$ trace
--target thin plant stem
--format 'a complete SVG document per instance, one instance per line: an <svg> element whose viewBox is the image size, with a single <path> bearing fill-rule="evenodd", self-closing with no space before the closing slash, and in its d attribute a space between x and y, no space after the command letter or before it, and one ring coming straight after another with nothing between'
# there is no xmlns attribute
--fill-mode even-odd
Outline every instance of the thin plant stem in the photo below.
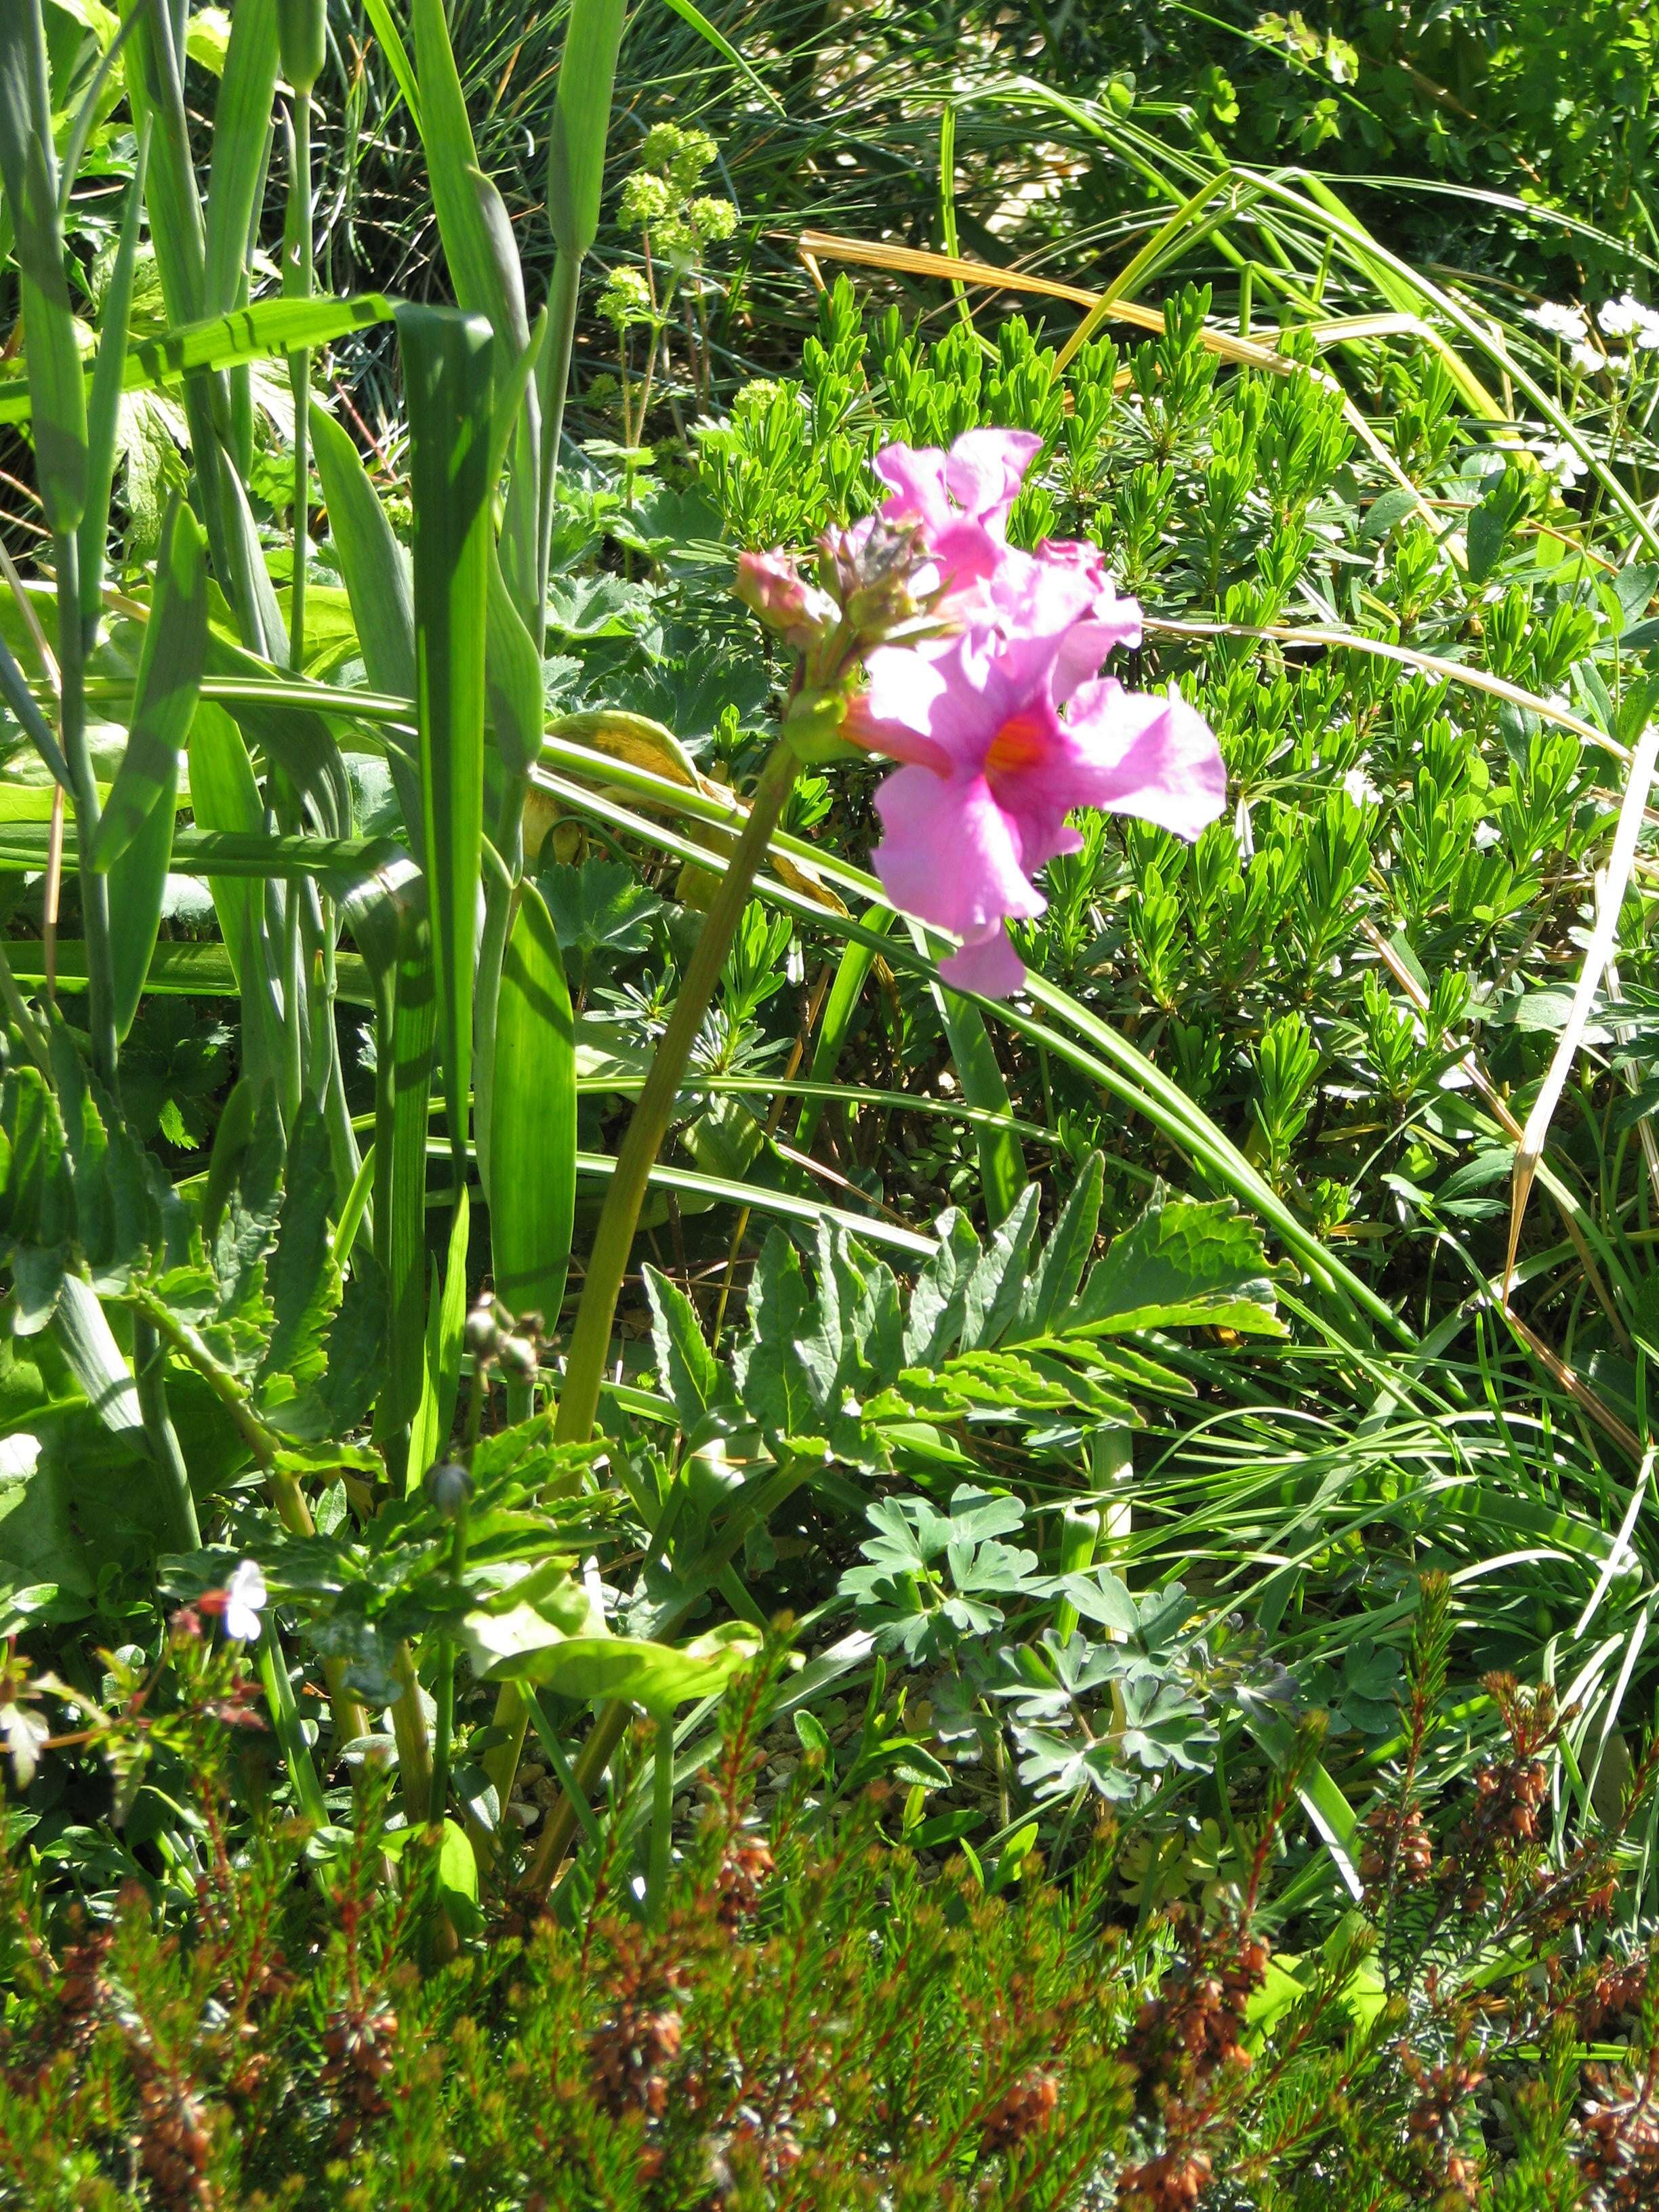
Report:
<svg viewBox="0 0 1659 2212"><path fill-rule="evenodd" d="M665 1138L690 1056L714 994L755 878L799 769L799 757L787 738L779 740L763 769L745 827L708 912L666 1028L628 1126L598 1227L573 1332L556 1428L557 1440L582 1442L591 1435L598 1407L617 1305L650 1175Z"/></svg>

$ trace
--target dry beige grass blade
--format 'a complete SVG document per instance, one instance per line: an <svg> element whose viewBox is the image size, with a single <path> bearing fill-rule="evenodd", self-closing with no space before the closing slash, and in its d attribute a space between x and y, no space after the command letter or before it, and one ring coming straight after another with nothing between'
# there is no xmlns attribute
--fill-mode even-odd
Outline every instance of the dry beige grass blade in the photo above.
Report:
<svg viewBox="0 0 1659 2212"><path fill-rule="evenodd" d="M1594 1001L1615 950L1619 919L1633 866L1659 744L1659 724L1649 724L1634 749L1612 848L1606 867L1599 877L1596 921L1584 956L1569 1014L1540 1091L1526 1121L1516 1156L1504 1295L1507 1306L1522 1221L1530 1189L1554 1112L1588 1022Z"/></svg>
<svg viewBox="0 0 1659 2212"><path fill-rule="evenodd" d="M1482 691L1538 715L1541 720L1566 729L1624 763L1631 759L1629 750L1568 709L1478 667L1447 659L1385 641L1330 628L1276 625L1250 626L1215 622L1183 622L1146 617L1142 625L1147 633L1186 637L1230 636L1328 648L1339 647L1389 659L1437 678Z"/></svg>
<svg viewBox="0 0 1659 2212"><path fill-rule="evenodd" d="M1099 306L1102 295L1097 291L964 258L875 241L862 241L810 229L799 234L796 249L816 277L817 262L826 259L1060 300L1091 310ZM1438 521L1411 480L1334 378L1327 372L1286 359L1268 346L1206 327L1198 333L1200 343L1224 361L1283 374L1308 373L1340 396L1344 418L1375 459L1402 489L1411 492L1429 526L1438 532ZM1127 299L1110 301L1109 318L1151 333L1162 334L1164 325L1162 312ZM1332 325L1337 336L1349 335L1345 323Z"/></svg>

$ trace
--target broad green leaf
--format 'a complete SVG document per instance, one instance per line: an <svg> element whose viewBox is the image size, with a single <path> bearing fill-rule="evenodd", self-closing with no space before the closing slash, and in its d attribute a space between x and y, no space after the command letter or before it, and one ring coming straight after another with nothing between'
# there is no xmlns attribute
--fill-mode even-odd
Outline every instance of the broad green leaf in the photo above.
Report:
<svg viewBox="0 0 1659 2212"><path fill-rule="evenodd" d="M308 346L319 346L392 318L392 303L377 294L345 298L267 298L222 315L185 322L130 348L123 357L120 388L124 392L150 389L198 371L229 368ZM33 403L30 390L9 385L0 391L0 424L28 422ZM82 381L77 356L76 380Z"/></svg>
<svg viewBox="0 0 1659 2212"><path fill-rule="evenodd" d="M528 341L522 282L510 228L494 188L479 168L466 103L450 40L443 0L411 0L410 12L420 95L420 123L433 204L456 299L464 314L484 318L514 353Z"/></svg>
<svg viewBox="0 0 1659 2212"><path fill-rule="evenodd" d="M221 313L237 307L246 279L248 245L264 173L277 79L279 52L276 0L237 0L222 74L214 105L210 179L205 220L205 307L210 313Z"/></svg>
<svg viewBox="0 0 1659 2212"><path fill-rule="evenodd" d="M19 272L24 350L41 497L53 532L72 532L84 512L87 489L88 443L85 393L64 265L64 243L60 223L46 46L40 0L7 0L0 10L0 162Z"/></svg>
<svg viewBox="0 0 1659 2212"><path fill-rule="evenodd" d="M557 939L546 907L532 884L520 886L517 911L504 956L496 1016L488 1178L492 1260L496 1295L514 1316L538 1311L550 1331L557 1324L570 1255L575 1185L576 1096L574 1024Z"/></svg>
<svg viewBox="0 0 1659 2212"><path fill-rule="evenodd" d="M207 589L202 533L188 507L176 501L164 532L149 619L145 625L126 748L92 842L92 866L107 872L132 846L155 814L162 815L165 835L161 848L163 876L170 848L180 757L195 713L207 639ZM135 969L141 978L160 913L160 881L155 884L154 916L143 903L144 881L130 878L118 892L112 885L112 923L122 935L143 933Z"/></svg>
<svg viewBox="0 0 1659 2212"><path fill-rule="evenodd" d="M241 995L243 1064L249 1076L274 1078L277 1069L281 1010L271 946L267 933L263 884L257 879L210 874L208 880L225 946ZM208 831L258 836L263 830L264 809L248 751L237 725L221 706L205 701L198 702L190 738L191 794L197 823Z"/></svg>
<svg viewBox="0 0 1659 2212"><path fill-rule="evenodd" d="M749 1300L750 1341L739 1350L735 1364L745 1407L767 1430L781 1437L807 1436L819 1431L819 1406L796 1346L811 1304L798 1252L782 1231L775 1229L768 1235L751 1279Z"/></svg>
<svg viewBox="0 0 1659 2212"><path fill-rule="evenodd" d="M103 295L98 349L88 392L88 452L86 510L81 524L79 550L82 619L91 635L100 611L112 492L120 421L122 386L143 216L148 148L148 136L140 139L116 255Z"/></svg>
<svg viewBox="0 0 1659 2212"><path fill-rule="evenodd" d="M937 1364L957 1341L962 1328L969 1286L981 1257L979 1240L965 1214L952 1207L936 1224L939 1242L937 1250L921 1270L911 1297L902 1342L902 1358L908 1365L924 1368Z"/></svg>
<svg viewBox="0 0 1659 2212"><path fill-rule="evenodd" d="M376 1407L376 1436L388 1443L409 1424L422 1398L425 1370L423 1340L427 1315L426 1166L435 1007L423 878L405 855L380 869L343 901L343 913L374 976L376 1045L374 1224L374 1253L386 1281L388 1339L386 1383Z"/></svg>
<svg viewBox="0 0 1659 2212"><path fill-rule="evenodd" d="M553 117L547 195L549 220L559 252L579 260L592 247L596 235L617 58L624 23L624 0L573 0L567 22Z"/></svg>
<svg viewBox="0 0 1659 2212"><path fill-rule="evenodd" d="M659 1384L672 1398L682 1427L689 1430L722 1395L722 1372L705 1340L696 1313L684 1292L648 1262L642 1272L652 1316L652 1342Z"/></svg>
<svg viewBox="0 0 1659 2212"><path fill-rule="evenodd" d="M583 1701L620 1700L641 1705L653 1715L669 1713L678 1704L718 1693L732 1675L752 1660L760 1647L760 1634L745 1622L729 1622L679 1647L640 1640L599 1635L568 1638L495 1662L489 1670L491 1680L525 1679L543 1685L559 1695Z"/></svg>
<svg viewBox="0 0 1659 2212"><path fill-rule="evenodd" d="M309 410L313 450L328 514L330 531L349 599L368 684L374 690L413 699L416 687L413 593L409 556L394 535L383 505L347 432L315 401Z"/></svg>
<svg viewBox="0 0 1659 2212"><path fill-rule="evenodd" d="M94 1413L108 1430L138 1455L148 1456L143 1414L137 1388L94 1291L71 1273L65 1277L52 1322L53 1334Z"/></svg>
<svg viewBox="0 0 1659 2212"><path fill-rule="evenodd" d="M1061 1323L1068 1332L1115 1334L1149 1328L1208 1324L1258 1334L1285 1334L1285 1327L1276 1317L1274 1287L1263 1252L1261 1231L1231 1200L1201 1202L1182 1198L1157 1185L1139 1219L1115 1237L1091 1273L1079 1300Z"/></svg>
<svg viewBox="0 0 1659 2212"><path fill-rule="evenodd" d="M439 307L404 307L398 317L409 409L422 814L445 1097L451 1143L459 1158L467 1140L477 895L482 852L485 637L491 525L487 464L490 410L490 331L483 319ZM421 0L422 8L441 10L441 0Z"/></svg>
<svg viewBox="0 0 1659 2212"><path fill-rule="evenodd" d="M412 1427L406 1479L410 1492L444 1450L453 1426L459 1391L466 1307L466 1272L470 1231L470 1200L465 1182L459 1187L452 1222L446 1267L441 1285L434 1285L428 1321L422 1387Z"/></svg>
<svg viewBox="0 0 1659 2212"><path fill-rule="evenodd" d="M1038 1188L1031 1182L1020 1193L1011 1212L990 1237L968 1282L963 1304L961 1348L966 1352L994 1344L1018 1312L1027 1279L1027 1255L1036 1224Z"/></svg>

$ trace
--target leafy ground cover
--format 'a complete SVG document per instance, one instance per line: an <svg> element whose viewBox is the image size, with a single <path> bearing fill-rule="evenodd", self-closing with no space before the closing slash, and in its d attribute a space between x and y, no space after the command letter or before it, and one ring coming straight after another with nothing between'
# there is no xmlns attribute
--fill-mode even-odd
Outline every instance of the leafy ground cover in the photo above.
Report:
<svg viewBox="0 0 1659 2212"><path fill-rule="evenodd" d="M1096 18L611 5L95 9L31 0L0 21L0 191L7 263L0 1125L0 1588L10 1905L0 2036L0 2203L190 2204L1639 2206L1655 2188L1650 1434L1656 1012L1649 831L1659 569L1650 429L1659 369L1646 207L1644 17L1366 9L1325 19ZM943 603L890 507L894 450L1021 456L990 533L1000 574L1101 567L1141 611L1091 657L1143 714L1190 741L1119 813L1082 808L1012 931L1023 975L964 969L936 903L973 859L939 832L896 902L883 742L847 740Z"/></svg>

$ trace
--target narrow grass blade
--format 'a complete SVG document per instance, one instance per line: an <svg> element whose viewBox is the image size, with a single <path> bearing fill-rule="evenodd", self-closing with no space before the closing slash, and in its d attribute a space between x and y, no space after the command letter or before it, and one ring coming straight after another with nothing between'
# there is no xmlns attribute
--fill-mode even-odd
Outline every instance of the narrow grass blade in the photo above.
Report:
<svg viewBox="0 0 1659 2212"><path fill-rule="evenodd" d="M183 58L175 46L173 10L149 0L124 0L123 18L137 17L137 26L127 41L125 70L130 106L136 125L150 131L150 167L147 182L147 204L158 270L169 320L176 325L196 322L207 313L205 234L184 98Z"/></svg>
<svg viewBox="0 0 1659 2212"><path fill-rule="evenodd" d="M483 317L515 350L528 341L522 278L504 209L498 213L499 198L479 168L465 99L452 48L443 0L411 0L410 15L421 103L422 138L439 229L457 301L465 313Z"/></svg>
<svg viewBox="0 0 1659 2212"><path fill-rule="evenodd" d="M828 1085L840 1060L869 973L877 956L873 947L860 939L846 945L823 1007L809 1072L809 1080L815 1085ZM797 1124L795 1143L801 1150L810 1146L821 1121L826 1097L809 1094L805 1099ZM893 919L891 910L884 907L869 908L860 918L865 928L884 935Z"/></svg>
<svg viewBox="0 0 1659 2212"><path fill-rule="evenodd" d="M419 133L424 134L423 109L414 68L387 0L363 0L364 11L385 52L394 80Z"/></svg>
<svg viewBox="0 0 1659 2212"><path fill-rule="evenodd" d="M931 987L967 1103L982 1112L1012 1122L1012 1103L981 1016L975 1004L945 985L935 981ZM1029 1179L1023 1152L1013 1130L981 1122L976 1139L988 1224L994 1229L1006 1218ZM927 933L914 921L909 930L920 952L928 952Z"/></svg>
<svg viewBox="0 0 1659 2212"><path fill-rule="evenodd" d="M0 172L9 204L19 272L25 355L40 493L50 526L59 536L74 530L85 507L88 447L85 395L64 267L64 244L59 219L46 45L40 0L8 0L0 11Z"/></svg>
<svg viewBox="0 0 1659 2212"><path fill-rule="evenodd" d="M490 420L490 329L482 319L434 307L404 307L398 315L409 404L422 815L446 1100L453 1145L465 1146L470 1083L477 892L482 854L484 672L490 521L487 462Z"/></svg>
<svg viewBox="0 0 1659 2212"><path fill-rule="evenodd" d="M562 1303L571 1249L576 1157L576 1075L572 1011L557 938L545 904L532 884L520 886L517 915L507 945L496 1016L494 1079L487 1179L495 1294L516 1316L535 1310L552 1329Z"/></svg>
<svg viewBox="0 0 1659 2212"><path fill-rule="evenodd" d="M781 115L786 112L783 103L760 76L740 52L691 0L665 0L665 4L737 70L753 90Z"/></svg>
<svg viewBox="0 0 1659 2212"><path fill-rule="evenodd" d="M1527 1201L1555 1110L1589 1020L1606 968L1615 954L1619 920L1631 878L1659 749L1659 724L1650 723L1634 749L1611 852L1599 883L1595 924L1584 953L1567 1019L1559 1036L1545 1079L1525 1122L1515 1160L1504 1293L1507 1304Z"/></svg>

